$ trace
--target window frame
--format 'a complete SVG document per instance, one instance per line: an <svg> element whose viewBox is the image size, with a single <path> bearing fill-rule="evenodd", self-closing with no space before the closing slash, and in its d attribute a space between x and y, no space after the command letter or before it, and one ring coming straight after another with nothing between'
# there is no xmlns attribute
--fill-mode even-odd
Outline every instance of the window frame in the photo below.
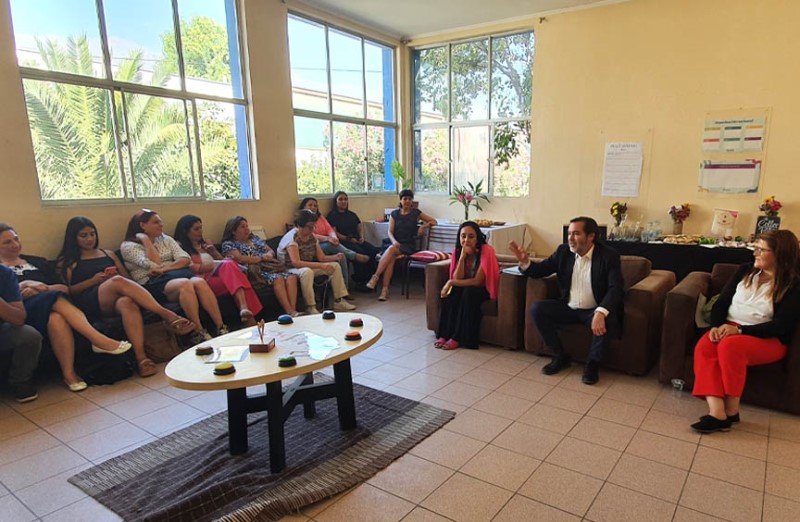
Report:
<svg viewBox="0 0 800 522"><path fill-rule="evenodd" d="M255 145L252 139L251 98L247 79L248 65L246 58L241 2L237 0L219 0L230 3L235 10L236 22L237 61L231 55L231 68L234 73L238 67L241 98L221 96L187 90L187 75L184 60L179 0L169 0L172 11L173 33L175 39L179 82L180 86L175 89L141 84L114 79L111 51L105 13L104 0L95 0L94 4L101 45L101 59L105 77L88 76L17 65L21 79L100 89L109 94L117 173L122 193L121 197L61 199L43 199L38 162L34 159L40 203L44 206L104 205L135 202L234 201L252 201L257 199L253 156ZM125 98L131 95L142 95L183 101L187 116L185 123L188 146L188 166L191 178L192 194L184 196L140 196L136 194L136 176L133 171L133 157L128 151L127 160L123 157L124 141L130 140L127 129L128 118ZM250 194L234 199L207 199L203 169L198 100L223 103L244 107L245 134L236 140L247 144L247 176L243 183L241 169L239 175L240 186ZM33 132L29 121L28 131ZM119 113L124 116L120 122ZM117 104L117 95L121 103Z"/></svg>
<svg viewBox="0 0 800 522"><path fill-rule="evenodd" d="M522 28L500 33L495 33L436 43L415 47L410 50L411 96L410 117L411 121L412 143L416 143L416 133L424 130L447 129L447 146L448 182L446 191L426 191L421 193L433 195L450 195L457 184L453 171L456 160L453 151L455 131L460 128L474 128L489 127L486 176L487 175L486 193L494 197L509 197L518 198L530 196L530 185L526 193L514 196L495 196L495 155L494 136L498 125L522 123L532 129L533 109L530 105L528 116L506 117L492 117L493 107L492 87L493 75L493 42L497 39L518 35L530 34L534 41L533 52L535 56L535 31L531 28ZM487 105L487 118L466 120L453 118L453 102L454 76L452 64L453 58L453 46L487 40L486 92L488 96ZM447 115L441 122L423 123L417 122L416 108L417 104L416 69L415 64L420 52L445 47L447 59L446 79L447 83ZM412 161L415 187L418 181L418 172L421 172L421 159L417 157L417 148L414 144L412 152Z"/></svg>
<svg viewBox="0 0 800 522"><path fill-rule="evenodd" d="M394 188L385 188L381 191L369 190L369 127L375 127L394 130L394 142L395 160L400 158L399 150L400 128L398 121L398 99L397 48L395 44L362 34L356 31L307 14L300 11L289 9L287 16L287 26L291 18L321 26L324 30L325 40L327 91L327 112L295 108L292 101L293 119L300 117L326 122L330 138L328 157L330 168L330 182L332 189L331 193L340 190L336 185L336 172L334 124L339 123L361 125L364 131L363 148L364 156L362 160L364 177L364 190L356 191L347 191L349 195L367 196L392 194L396 192ZM329 33L330 29L360 40L362 75L363 102L364 118L333 113L333 83L331 79L331 54ZM369 118L369 102L367 92L366 54L365 49L367 42L390 49L392 53L391 83L392 87L392 121ZM327 192L308 193L300 192L298 187L298 196L327 196ZM288 45L287 50L291 57L291 40L287 38ZM291 77L291 63L290 65L290 89L295 90ZM295 176L298 180L299 170L296 162L295 167ZM295 156L297 149L297 138L295 134Z"/></svg>

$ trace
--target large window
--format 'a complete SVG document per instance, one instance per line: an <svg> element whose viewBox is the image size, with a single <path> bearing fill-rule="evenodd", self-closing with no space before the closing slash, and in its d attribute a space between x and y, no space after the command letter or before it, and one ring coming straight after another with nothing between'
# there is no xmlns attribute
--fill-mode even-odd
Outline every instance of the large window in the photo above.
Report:
<svg viewBox="0 0 800 522"><path fill-rule="evenodd" d="M394 191L394 179L391 174L391 164L395 157L397 131L394 104L394 78L393 69L394 49L347 32L290 14L288 24L295 131L295 146L298 192L302 194L327 194L339 190L355 193Z"/></svg>
<svg viewBox="0 0 800 522"><path fill-rule="evenodd" d="M489 37L413 51L414 149L414 170L416 191L442 193L469 182L476 184L483 180L489 192L496 196L527 196L530 167L530 143L532 80L534 37L532 32L515 34Z"/></svg>
<svg viewBox="0 0 800 522"><path fill-rule="evenodd" d="M42 200L110 200L156 198L250 199L252 195L246 104L242 76L235 0L11 0L17 55L24 88Z"/></svg>

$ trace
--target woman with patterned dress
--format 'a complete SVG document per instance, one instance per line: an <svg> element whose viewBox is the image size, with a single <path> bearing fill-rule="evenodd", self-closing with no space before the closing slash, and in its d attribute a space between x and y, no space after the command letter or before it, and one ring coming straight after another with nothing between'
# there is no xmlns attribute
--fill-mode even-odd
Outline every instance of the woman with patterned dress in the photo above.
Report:
<svg viewBox="0 0 800 522"><path fill-rule="evenodd" d="M235 216L226 223L222 239L222 254L233 259L237 263L244 265L251 265L260 264L264 261L276 259L275 252L260 238L250 231L248 222L243 216ZM294 316L301 315L297 310L298 279L295 274L284 271L273 271L265 269L262 264L261 275L272 288L279 303L286 313Z"/></svg>

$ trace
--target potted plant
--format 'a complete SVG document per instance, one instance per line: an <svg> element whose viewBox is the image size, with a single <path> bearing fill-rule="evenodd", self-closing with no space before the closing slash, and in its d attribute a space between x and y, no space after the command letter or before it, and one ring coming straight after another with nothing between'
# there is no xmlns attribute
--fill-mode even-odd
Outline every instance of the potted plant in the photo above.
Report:
<svg viewBox="0 0 800 522"><path fill-rule="evenodd" d="M673 222L673 234L678 235L682 234L683 228L683 223L689 216L691 211L689 203L683 203L683 204L671 206L668 212Z"/></svg>
<svg viewBox="0 0 800 522"><path fill-rule="evenodd" d="M396 192L399 194L400 191L407 186L410 187L411 185L411 178L404 167L399 161L395 159L392 163L391 170L392 168L392 175L395 181Z"/></svg>
<svg viewBox="0 0 800 522"><path fill-rule="evenodd" d="M471 206L474 206L478 211L482 210L479 200L483 200L489 203L490 201L487 195L481 193L482 189L482 180L475 185L468 181L467 186L454 187L450 200L450 204L459 203L464 206L464 220L469 221L469 211Z"/></svg>

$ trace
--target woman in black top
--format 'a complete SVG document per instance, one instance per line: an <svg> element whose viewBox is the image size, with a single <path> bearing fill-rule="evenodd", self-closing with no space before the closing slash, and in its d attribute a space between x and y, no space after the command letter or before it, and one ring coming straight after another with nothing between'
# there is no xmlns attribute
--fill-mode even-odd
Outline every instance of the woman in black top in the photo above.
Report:
<svg viewBox="0 0 800 522"><path fill-rule="evenodd" d="M192 332L195 327L191 322L159 304L149 292L131 279L125 267L114 252L99 248L99 238L95 224L88 218L79 216L71 218L67 225L62 248L57 260L57 266L63 279L67 283L72 301L92 320L120 315L127 336L131 343L137 360L140 376L147 377L156 373L156 364L146 356L144 349L144 328L141 307L161 317L167 327L177 334L182 335Z"/></svg>
<svg viewBox="0 0 800 522"><path fill-rule="evenodd" d="M334 196L334 208L327 216L327 220L334 229L342 245L355 252L366 255L370 260L365 263L355 263L353 279L360 285L364 285L376 270L377 266L376 256L380 251L379 247L365 241L363 227L358 215L349 209L349 197L345 191L337 191Z"/></svg>
<svg viewBox="0 0 800 522"><path fill-rule="evenodd" d="M389 239L391 244L383 253L376 271L367 284L368 288L373 289L377 286L379 279L383 274L383 286L378 299L384 301L388 299L388 293L394 268L395 260L402 255L409 255L417 251L417 236L422 236L428 228L436 225L437 221L432 217L413 207L414 193L408 189L404 189L399 193L400 203L399 208L392 212L389 222ZM424 224L419 225L420 219Z"/></svg>
<svg viewBox="0 0 800 522"><path fill-rule="evenodd" d="M123 353L132 347L128 341L117 341L106 336L94 329L82 312L66 299L67 286L62 285L43 257L21 255L21 243L17 234L9 224L0 224L0 261L14 271L20 284L20 289L27 315L26 322L49 340L54 354L59 362L65 383L71 391L77 392L86 389L87 385L77 374L74 367L74 346L73 329L88 339L92 344L92 350L97 353L118 354Z"/></svg>

